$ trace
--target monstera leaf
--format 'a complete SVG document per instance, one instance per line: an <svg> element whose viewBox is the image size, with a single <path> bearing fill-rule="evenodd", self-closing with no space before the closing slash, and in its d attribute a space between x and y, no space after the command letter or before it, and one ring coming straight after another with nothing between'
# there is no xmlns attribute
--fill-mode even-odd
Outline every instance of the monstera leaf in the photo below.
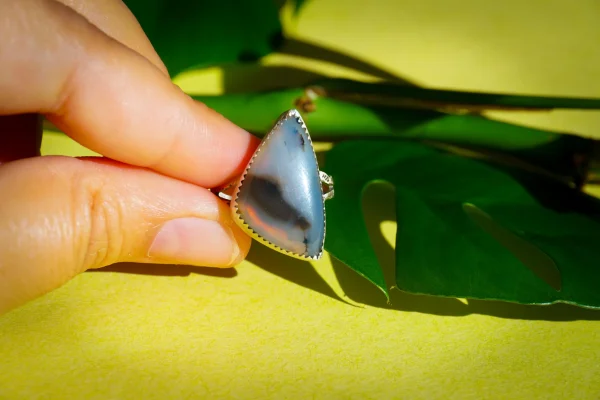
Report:
<svg viewBox="0 0 600 400"><path fill-rule="evenodd" d="M396 285L399 289L413 293L472 298L505 300L534 304L546 304L558 301L600 308L600 251L597 242L600 237L600 201L554 180L513 168L471 159L420 144L385 140L371 141L355 140L338 144L327 155L325 169L336 181L336 197L327 203L328 229L326 247L329 253L355 270L388 294L386 284L368 235L362 215L361 203L362 193L370 182L384 181L394 185L396 194L397 233L396 246Z"/></svg>
<svg viewBox="0 0 600 400"><path fill-rule="evenodd" d="M396 192L398 227L396 250L396 288L414 293L484 299L494 299L533 304L546 304L559 301L600 308L600 293L596 290L600 277L600 253L595 242L600 235L600 202L576 189L582 168L575 160L593 156L596 141L504 123L473 114L454 114L412 105L431 101L431 91L411 89L403 94L390 91L390 87L352 82L345 88L335 81L321 81L317 87L336 88L335 95L311 95L311 108L303 115L313 139L339 142L326 154L324 170L334 177L336 195L327 205L326 251L388 294L386 282L370 241L362 214L361 201L364 190L370 183L384 181L394 185ZM308 87L265 92L196 97L242 126L260 135L268 131L278 110L303 103ZM598 100L574 99L546 99L533 97L472 94L440 91L437 95L446 104L474 105L481 104L520 108L598 107ZM410 99L411 105L391 106L397 99ZM356 84L362 94L371 92L369 96L356 96Z"/></svg>

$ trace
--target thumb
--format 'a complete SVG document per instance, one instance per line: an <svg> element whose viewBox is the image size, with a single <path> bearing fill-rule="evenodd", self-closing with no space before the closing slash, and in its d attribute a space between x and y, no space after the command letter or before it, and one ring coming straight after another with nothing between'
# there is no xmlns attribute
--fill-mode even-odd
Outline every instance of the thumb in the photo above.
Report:
<svg viewBox="0 0 600 400"><path fill-rule="evenodd" d="M167 177L151 171L100 158L38 157L11 162L0 166L0 314L54 289L81 272L119 262L159 263L222 267L233 266L245 257L250 247L250 238L237 228L231 219L227 205L206 189Z"/></svg>

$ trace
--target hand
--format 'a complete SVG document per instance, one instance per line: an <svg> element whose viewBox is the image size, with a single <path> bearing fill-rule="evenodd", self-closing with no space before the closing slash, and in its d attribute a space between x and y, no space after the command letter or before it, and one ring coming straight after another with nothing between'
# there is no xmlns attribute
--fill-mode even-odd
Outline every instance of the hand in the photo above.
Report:
<svg viewBox="0 0 600 400"><path fill-rule="evenodd" d="M171 82L165 68L132 14L120 0L0 0L0 314L5 312L60 286L79 273L118 262L184 264L201 266L230 267L244 259L250 247L250 238L232 223L227 205L206 189L224 184L240 174L258 143L257 139L205 106L194 101ZM43 115L73 139L107 158L39 157L41 131L39 115Z"/></svg>

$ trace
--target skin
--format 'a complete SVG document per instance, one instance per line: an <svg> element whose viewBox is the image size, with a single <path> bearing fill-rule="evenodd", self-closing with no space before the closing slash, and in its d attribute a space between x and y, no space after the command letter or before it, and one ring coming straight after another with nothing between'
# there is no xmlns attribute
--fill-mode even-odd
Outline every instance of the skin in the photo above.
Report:
<svg viewBox="0 0 600 400"><path fill-rule="evenodd" d="M234 267L246 257L252 240L232 223L227 205L207 189L224 185L240 174L260 141L204 105L194 101L172 83L163 64L132 14L120 0L0 0L0 315L59 287L82 272L120 262L175 264L220 267ZM40 157L42 114L74 140L103 156L98 158Z"/></svg>

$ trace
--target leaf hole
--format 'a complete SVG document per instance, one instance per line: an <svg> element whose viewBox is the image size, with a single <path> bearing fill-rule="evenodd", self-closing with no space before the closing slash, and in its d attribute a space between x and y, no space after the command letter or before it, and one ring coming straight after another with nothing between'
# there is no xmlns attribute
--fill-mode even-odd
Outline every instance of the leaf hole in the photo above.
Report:
<svg viewBox="0 0 600 400"><path fill-rule="evenodd" d="M488 214L474 205L466 202L463 206L463 210L472 221L484 231L496 240L508 250L537 276L557 291L560 291L562 286L560 273L553 259L538 248L499 224Z"/></svg>

